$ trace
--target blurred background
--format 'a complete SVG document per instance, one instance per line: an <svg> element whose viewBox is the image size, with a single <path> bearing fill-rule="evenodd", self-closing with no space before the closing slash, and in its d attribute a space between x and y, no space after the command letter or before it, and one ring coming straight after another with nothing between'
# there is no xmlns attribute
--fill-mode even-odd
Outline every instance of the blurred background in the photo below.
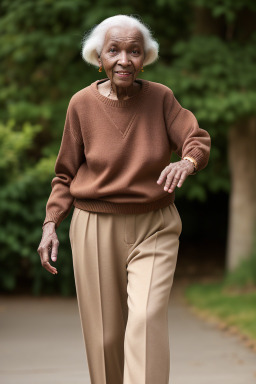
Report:
<svg viewBox="0 0 256 384"><path fill-rule="evenodd" d="M68 102L74 93L98 79L106 77L105 72L99 73L97 68L86 64L80 56L83 34L107 17L120 13L138 16L149 26L160 45L160 56L157 62L144 68L141 78L162 83L171 88L181 105L195 113L200 127L210 132L212 147L208 166L199 173L188 178L180 189L176 188L176 202L183 224L175 281L187 281L186 298L190 303L237 327L252 339L256 340L256 99L256 4L254 0L153 0L149 1L79 0L1 0L0 7L0 163L1 178L0 201L0 292L3 299L25 295L33 297L75 297L75 288L68 231L73 210L56 231L60 242L57 264L58 275L54 276L42 268L37 249L41 239L46 202L50 194L55 162L60 144ZM174 153L171 161L179 160Z"/></svg>

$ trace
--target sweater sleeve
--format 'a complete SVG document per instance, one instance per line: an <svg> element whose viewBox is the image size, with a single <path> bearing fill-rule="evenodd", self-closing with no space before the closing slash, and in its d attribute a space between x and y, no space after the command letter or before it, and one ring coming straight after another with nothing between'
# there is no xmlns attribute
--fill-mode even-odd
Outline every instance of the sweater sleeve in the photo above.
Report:
<svg viewBox="0 0 256 384"><path fill-rule="evenodd" d="M180 157L189 156L196 160L197 165L196 170L193 174L195 174L207 166L210 154L211 140L209 133L205 130L199 127L198 121L193 113L187 109L183 108L173 95L173 99L171 105L167 118L167 131L173 151Z"/></svg>
<svg viewBox="0 0 256 384"><path fill-rule="evenodd" d="M71 99L68 106L62 138L59 151L55 165L55 176L51 182L51 186L52 190L48 199L46 206L46 215L43 223L43 227L49 221L55 222L55 228L57 228L64 219L68 216L73 204L74 198L70 193L70 185L78 170L81 164L85 161L84 148L80 127L79 120L74 104Z"/></svg>

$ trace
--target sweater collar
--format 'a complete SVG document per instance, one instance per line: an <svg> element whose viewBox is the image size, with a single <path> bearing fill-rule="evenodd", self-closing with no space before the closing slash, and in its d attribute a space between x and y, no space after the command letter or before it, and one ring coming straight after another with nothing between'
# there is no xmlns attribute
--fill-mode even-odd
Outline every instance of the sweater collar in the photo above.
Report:
<svg viewBox="0 0 256 384"><path fill-rule="evenodd" d="M101 94L98 89L98 83L108 80L108 78L104 78L104 79L97 80L95 81L90 85L91 89L98 99L110 106L117 107L123 107L131 105L143 97L148 90L149 86L149 81L144 79L140 79L138 78L134 81L139 82L143 85L142 86L139 92L133 96L128 99L124 100L117 100L111 99Z"/></svg>

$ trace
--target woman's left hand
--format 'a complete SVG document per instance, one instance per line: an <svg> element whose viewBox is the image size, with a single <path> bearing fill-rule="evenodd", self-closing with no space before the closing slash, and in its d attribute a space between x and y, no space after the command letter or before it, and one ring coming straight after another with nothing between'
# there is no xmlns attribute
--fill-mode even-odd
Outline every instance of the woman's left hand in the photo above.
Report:
<svg viewBox="0 0 256 384"><path fill-rule="evenodd" d="M161 173L157 183L161 185L165 178L166 178L166 180L164 190L170 193L174 190L176 186L181 187L187 176L193 173L194 173L194 165L191 161L187 160L180 160L180 161L172 163L171 163L166 167L164 169Z"/></svg>

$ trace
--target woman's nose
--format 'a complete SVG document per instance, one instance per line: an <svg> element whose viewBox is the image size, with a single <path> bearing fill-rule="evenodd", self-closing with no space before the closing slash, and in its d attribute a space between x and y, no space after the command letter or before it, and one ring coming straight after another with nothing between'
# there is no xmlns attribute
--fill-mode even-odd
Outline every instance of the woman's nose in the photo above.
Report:
<svg viewBox="0 0 256 384"><path fill-rule="evenodd" d="M128 65L129 63L129 61L127 53L124 51L122 51L120 55L119 63L123 65Z"/></svg>

